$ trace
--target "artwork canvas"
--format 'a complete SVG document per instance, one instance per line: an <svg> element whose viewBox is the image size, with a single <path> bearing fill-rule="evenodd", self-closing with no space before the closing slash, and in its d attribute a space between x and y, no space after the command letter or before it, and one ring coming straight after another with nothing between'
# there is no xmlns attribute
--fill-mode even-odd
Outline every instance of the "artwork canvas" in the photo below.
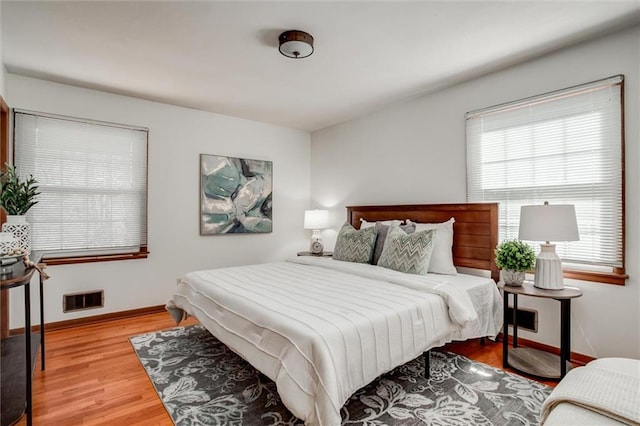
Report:
<svg viewBox="0 0 640 426"><path fill-rule="evenodd" d="M200 154L200 235L207 235L245 233L272 233L272 183L273 177L271 161L247 159L214 155Z"/></svg>

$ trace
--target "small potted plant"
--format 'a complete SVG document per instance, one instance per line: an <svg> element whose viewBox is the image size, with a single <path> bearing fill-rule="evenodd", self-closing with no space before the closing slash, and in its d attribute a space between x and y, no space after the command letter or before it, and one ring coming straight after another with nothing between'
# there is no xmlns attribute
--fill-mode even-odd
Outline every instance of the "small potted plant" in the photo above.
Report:
<svg viewBox="0 0 640 426"><path fill-rule="evenodd" d="M1 186L0 199L0 204L8 216L18 216L26 214L28 210L38 202L35 198L39 195L37 182L31 174L26 180L21 180L13 166L5 164L6 171L0 174L0 182Z"/></svg>
<svg viewBox="0 0 640 426"><path fill-rule="evenodd" d="M0 205L5 211L7 215L7 222L2 224L2 232L10 233L14 236L21 253L29 254L31 250L31 229L30 224L26 222L25 213L37 203L36 197L39 195L37 181L31 175L25 180L21 179L13 166L5 163L5 171L0 173Z"/></svg>
<svg viewBox="0 0 640 426"><path fill-rule="evenodd" d="M502 278L505 284L509 285L518 286L522 285L525 277L525 272L533 268L535 263L535 254L533 249L527 244L519 240L510 240L502 242L495 250L496 264L502 271Z"/></svg>

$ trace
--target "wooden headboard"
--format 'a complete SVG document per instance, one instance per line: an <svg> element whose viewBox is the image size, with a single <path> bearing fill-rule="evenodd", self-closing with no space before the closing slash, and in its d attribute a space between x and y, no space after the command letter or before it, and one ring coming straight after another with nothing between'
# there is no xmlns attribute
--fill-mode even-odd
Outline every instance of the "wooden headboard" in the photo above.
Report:
<svg viewBox="0 0 640 426"><path fill-rule="evenodd" d="M352 206L347 206L347 221L358 230L362 219L373 222L377 221L397 219L402 220L409 219L414 222L425 223L435 223L448 221L451 217L455 218L454 228L453 259L456 266L487 270L491 271L491 276L497 283L499 279L499 270L495 262L494 250L498 243L498 203L466 203L464 204L402 205Z"/></svg>

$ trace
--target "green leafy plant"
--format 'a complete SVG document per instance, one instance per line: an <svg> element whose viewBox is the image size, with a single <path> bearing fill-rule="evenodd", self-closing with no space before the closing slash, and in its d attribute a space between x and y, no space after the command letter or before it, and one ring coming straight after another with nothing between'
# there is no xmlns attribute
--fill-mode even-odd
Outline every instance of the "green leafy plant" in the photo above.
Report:
<svg viewBox="0 0 640 426"><path fill-rule="evenodd" d="M495 250L496 264L500 269L507 270L526 271L532 269L535 263L535 254L533 249L527 244L519 240L510 240L502 242Z"/></svg>
<svg viewBox="0 0 640 426"><path fill-rule="evenodd" d="M23 215L38 202L35 198L39 195L37 181L31 174L27 180L21 180L16 171L15 167L5 163L5 171L0 173L0 205L8 215Z"/></svg>

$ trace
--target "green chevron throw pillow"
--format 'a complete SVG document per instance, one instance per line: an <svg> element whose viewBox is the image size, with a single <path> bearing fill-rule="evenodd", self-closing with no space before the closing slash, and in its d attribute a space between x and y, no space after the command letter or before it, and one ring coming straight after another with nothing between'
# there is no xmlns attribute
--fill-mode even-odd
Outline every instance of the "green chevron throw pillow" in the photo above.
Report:
<svg viewBox="0 0 640 426"><path fill-rule="evenodd" d="M389 229L382 253L377 265L398 271L412 274L427 275L433 246L433 237L437 231L433 230L428 230L407 234L396 225Z"/></svg>
<svg viewBox="0 0 640 426"><path fill-rule="evenodd" d="M372 256L376 238L376 228L374 227L358 230L352 227L349 223L345 223L339 231L333 253L333 259L344 261L362 263L369 263Z"/></svg>

